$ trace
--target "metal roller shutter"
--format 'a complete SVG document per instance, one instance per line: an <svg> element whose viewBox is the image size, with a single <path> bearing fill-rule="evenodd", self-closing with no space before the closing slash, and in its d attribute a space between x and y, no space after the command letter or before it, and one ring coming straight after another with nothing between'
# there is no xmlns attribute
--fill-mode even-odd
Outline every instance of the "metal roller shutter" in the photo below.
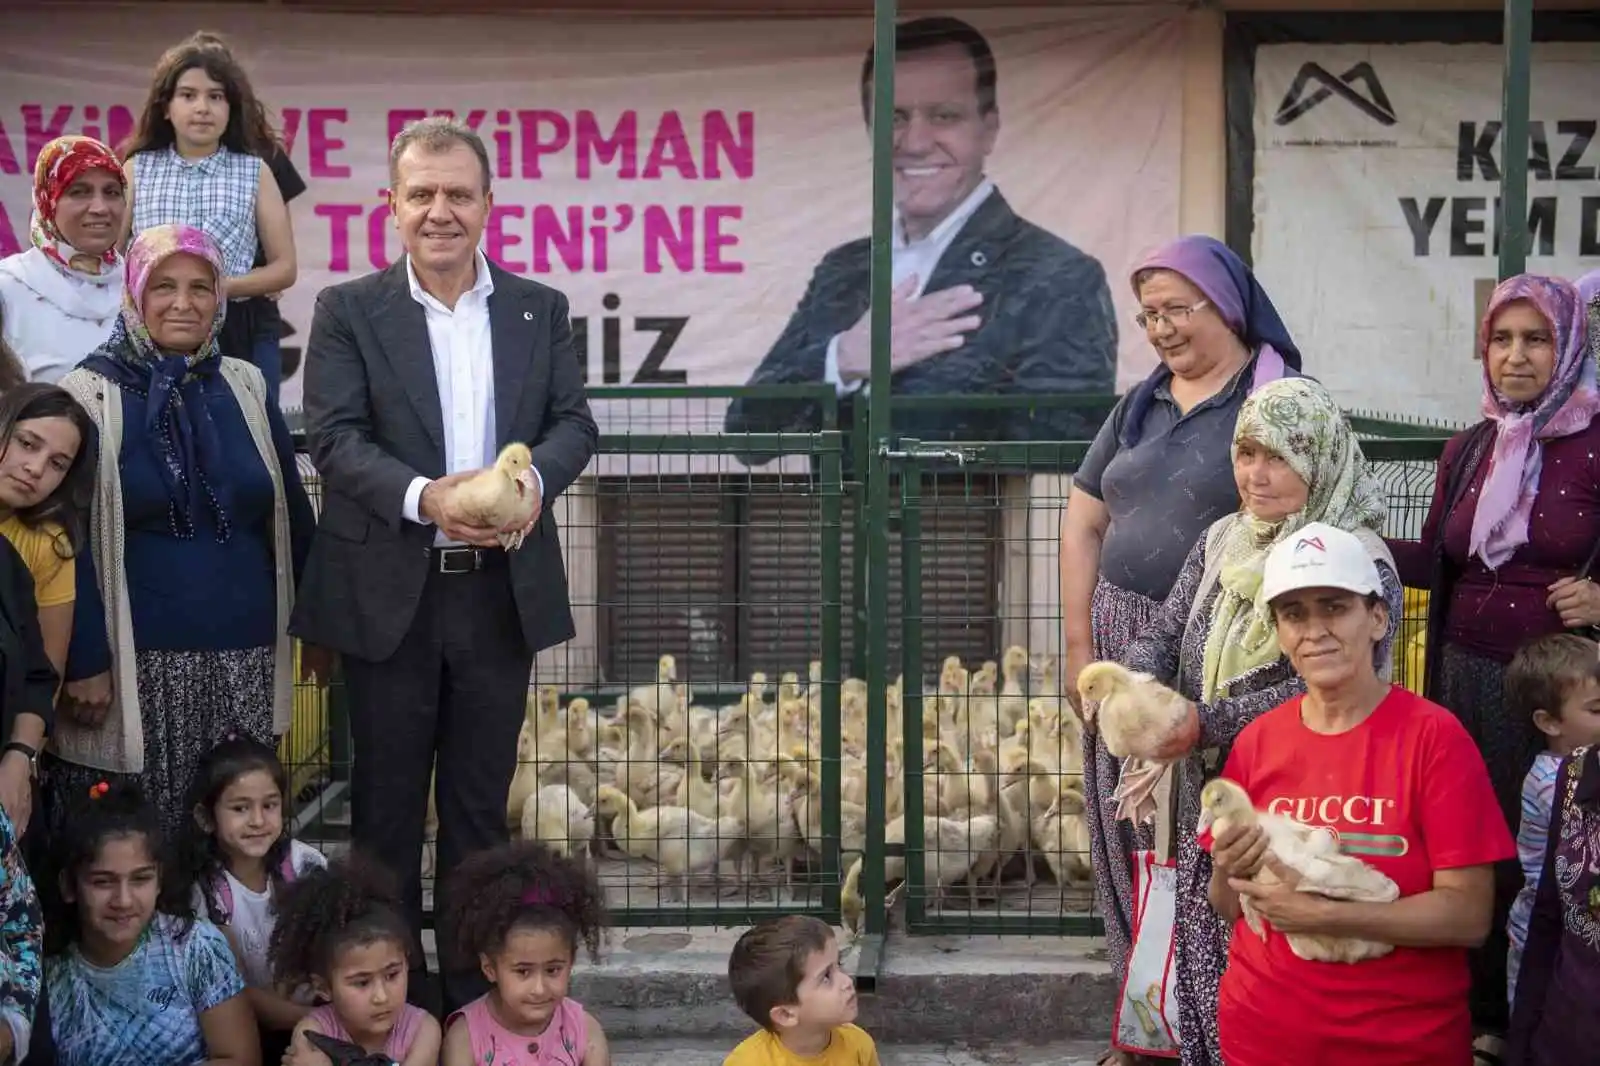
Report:
<svg viewBox="0 0 1600 1066"><path fill-rule="evenodd" d="M925 672L934 677L944 656L954 654L975 662L998 657L1000 625L998 597L1000 513L995 479L954 477L926 480L923 504L923 657ZM740 570L746 614L741 643L749 670L763 670L773 679L788 669L802 674L821 650L820 503L812 491L804 484L751 496ZM898 487L892 493L889 590L890 676L900 673L902 590ZM844 669L849 672L854 627L853 594L854 509L848 497L843 504L842 636Z"/></svg>
<svg viewBox="0 0 1600 1066"><path fill-rule="evenodd" d="M598 552L604 671L608 682L637 685L654 679L661 654L675 655L680 680L707 683L733 679L737 662L737 609L731 533L737 522L737 502L715 478L651 479L645 487L636 481L608 478L599 480L597 491L601 527Z"/></svg>
<svg viewBox="0 0 1600 1066"><path fill-rule="evenodd" d="M670 652L678 659L680 680L739 681L760 670L775 683L784 671L804 675L821 648L821 502L814 483L802 478L693 479L653 482L648 492L621 479L603 479L598 490L602 530L599 553L605 676L614 683L640 684L653 677L659 655ZM925 479L922 512L923 665L926 678L935 676L944 657L956 654L971 665L1000 655L999 576L1001 516L998 479L957 477ZM891 509L889 646L891 676L900 673L902 597L899 491L895 487ZM853 634L852 600L853 506L847 497L842 503L842 632L844 669L849 673Z"/></svg>
<svg viewBox="0 0 1600 1066"><path fill-rule="evenodd" d="M821 546L823 539L821 498L816 484L806 479L761 479L750 482L739 544L740 600L742 607L739 672L742 678L755 671L765 672L774 683L787 671L805 678L811 661L820 657L822 622Z"/></svg>

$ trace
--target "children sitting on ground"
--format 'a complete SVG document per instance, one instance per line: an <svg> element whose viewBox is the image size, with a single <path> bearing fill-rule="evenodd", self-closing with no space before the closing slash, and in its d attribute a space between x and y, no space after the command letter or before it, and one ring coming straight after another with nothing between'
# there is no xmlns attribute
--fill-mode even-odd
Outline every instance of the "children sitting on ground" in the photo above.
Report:
<svg viewBox="0 0 1600 1066"><path fill-rule="evenodd" d="M599 1022L567 994L580 941L592 961L597 961L606 923L603 894L590 869L536 842L508 844L473 856L459 866L450 883L441 951L450 953L457 965L477 965L490 984L490 991L447 1018L442 1066L611 1066L609 1047Z"/></svg>
<svg viewBox="0 0 1600 1066"><path fill-rule="evenodd" d="M1521 647L1508 667L1505 679L1505 713L1515 720L1530 721L1546 739L1546 750L1538 754L1523 783L1517 847L1526 882L1511 907L1507 927L1510 944L1508 955L1508 1001L1514 1002L1517 980L1545 858L1557 776L1562 759L1578 747L1600 742L1600 644L1574 634L1563 633L1539 638Z"/></svg>
<svg viewBox="0 0 1600 1066"><path fill-rule="evenodd" d="M53 850L45 914L46 979L57 1062L62 1066L197 1066L202 1063L254 1066L260 1061L256 1028L233 955L223 934L210 922L193 914L188 887L164 861L160 816L133 783L97 783L67 816Z"/></svg>
<svg viewBox="0 0 1600 1066"><path fill-rule="evenodd" d="M264 1065L277 1066L288 1047L291 1031L311 1011L309 988L296 992L274 987L267 950L275 921L274 894L303 873L327 865L321 852L290 837L287 774L275 751L246 736L224 740L201 758L190 789L188 805L192 816L183 842L182 865L192 891L195 910L220 926L232 947L247 985L246 994L260 1029Z"/></svg>
<svg viewBox="0 0 1600 1066"><path fill-rule="evenodd" d="M389 872L359 856L350 855L304 872L278 894L277 919L269 946L273 980L282 988L309 984L324 1004L313 1009L296 1025L284 1066L326 1066L367 1055L384 1055L400 1066L437 1066L441 1041L439 1024L428 1012L407 1003L411 934Z"/></svg>
<svg viewBox="0 0 1600 1066"><path fill-rule="evenodd" d="M729 978L736 1003L762 1029L740 1043L724 1060L723 1066L876 1066L878 1058L872 1037L854 1023L859 1007L852 979L839 965L839 947L832 927L811 916L790 916L757 924L739 938L729 960Z"/></svg>

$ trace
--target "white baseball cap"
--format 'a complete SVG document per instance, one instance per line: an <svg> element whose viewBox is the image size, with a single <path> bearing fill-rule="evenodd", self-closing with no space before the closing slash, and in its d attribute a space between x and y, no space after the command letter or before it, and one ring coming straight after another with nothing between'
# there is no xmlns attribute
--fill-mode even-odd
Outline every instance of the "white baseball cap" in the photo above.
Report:
<svg viewBox="0 0 1600 1066"><path fill-rule="evenodd" d="M1361 540L1352 533L1324 523L1311 523L1301 528L1279 543L1270 551L1265 562L1261 590L1264 601L1269 603L1285 593L1311 588L1333 588L1365 596L1382 593L1383 588L1378 568Z"/></svg>

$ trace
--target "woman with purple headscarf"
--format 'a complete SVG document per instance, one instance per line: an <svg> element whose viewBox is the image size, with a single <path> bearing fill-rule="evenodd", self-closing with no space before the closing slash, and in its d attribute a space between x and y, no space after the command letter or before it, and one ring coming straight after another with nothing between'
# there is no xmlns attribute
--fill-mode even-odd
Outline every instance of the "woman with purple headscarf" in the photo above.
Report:
<svg viewBox="0 0 1600 1066"><path fill-rule="evenodd" d="M1121 660L1130 640L1143 629L1167 596L1202 531L1240 506L1230 456L1237 417L1245 398L1262 384L1300 371L1301 356L1268 296L1239 256L1211 237L1187 236L1159 249L1139 264L1130 280L1142 308L1135 319L1160 361L1158 368L1115 407L1076 473L1061 532L1063 627L1068 647L1063 687L1075 700L1077 676L1087 662L1099 659ZM1119 765L1092 734L1085 741L1084 768L1092 858L1109 951L1120 986L1130 948L1134 899L1130 856L1139 844L1136 834L1113 816ZM1133 1062L1125 1052L1110 1052L1104 1061Z"/></svg>
<svg viewBox="0 0 1600 1066"><path fill-rule="evenodd" d="M1600 406L1594 355L1588 347L1584 301L1576 285L1561 279L1522 274L1500 283L1489 300L1478 337L1484 383L1481 422L1447 442L1439 467L1436 489L1419 541L1390 541L1403 582L1430 591L1424 694L1459 715L1481 750L1508 824L1519 822L1521 782L1544 743L1531 721L1503 713L1504 669L1522 644L1541 636L1600 624L1600 590L1589 577L1600 545ZM1482 1063L1498 1063L1498 1039L1507 1029L1507 914L1524 878L1516 861L1496 868L1496 908L1490 939L1473 956L1472 1007Z"/></svg>

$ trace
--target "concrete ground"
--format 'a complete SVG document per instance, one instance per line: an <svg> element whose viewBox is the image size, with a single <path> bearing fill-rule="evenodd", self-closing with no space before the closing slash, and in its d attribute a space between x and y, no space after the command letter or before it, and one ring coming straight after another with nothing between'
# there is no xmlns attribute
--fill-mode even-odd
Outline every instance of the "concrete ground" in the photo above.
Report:
<svg viewBox="0 0 1600 1066"><path fill-rule="evenodd" d="M1115 991L1100 941L1058 937L892 937L885 948L875 990L861 998L860 1024L884 1046L909 1050L1010 1042L1041 1044L1109 1034ZM677 1038L727 1050L750 1030L750 1023L736 1008L727 989L727 959L739 930L616 930L600 965L579 962L571 993L602 1021L614 1041ZM1071 1058L952 1059L961 1066L979 1062L1072 1063ZM842 964L855 973L858 945L841 930ZM907 1066L946 1061L908 1058Z"/></svg>
<svg viewBox="0 0 1600 1066"><path fill-rule="evenodd" d="M875 986L862 997L860 1023L878 1042L883 1066L1086 1066L1103 1049L1117 992L1100 938L909 935L895 930L882 945ZM581 958L574 974L572 995L602 1021L621 1066L715 1066L751 1028L727 992L727 959L741 929L662 927L614 928L598 965ZM843 965L862 980L859 940L838 929ZM625 875L630 892L614 903L653 904L654 891ZM432 933L423 938L432 962ZM639 891L649 891L649 901L632 898ZM1056 898L1052 909L1059 914L1064 902ZM329 841L324 850L337 851L339 844Z"/></svg>
<svg viewBox="0 0 1600 1066"><path fill-rule="evenodd" d="M1001 1045L978 1048L910 1044L878 1045L882 1066L1092 1066L1105 1044L1090 1041L1037 1046ZM612 1042L614 1066L718 1066L733 1045L725 1041L699 1040L641 1040Z"/></svg>

